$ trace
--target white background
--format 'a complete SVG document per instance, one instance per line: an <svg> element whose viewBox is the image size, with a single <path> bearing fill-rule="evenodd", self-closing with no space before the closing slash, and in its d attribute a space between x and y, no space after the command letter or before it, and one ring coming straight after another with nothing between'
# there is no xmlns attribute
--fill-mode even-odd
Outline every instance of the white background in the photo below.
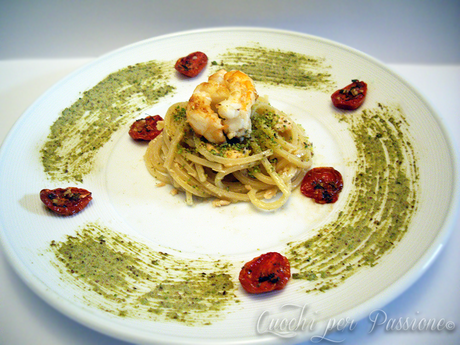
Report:
<svg viewBox="0 0 460 345"><path fill-rule="evenodd" d="M143 39L184 30L225 26L256 26L292 30L328 38L367 53L384 62L414 85L434 107L449 128L453 137L460 138L460 1L454 1L271 1L149 1L145 0L63 1L32 1L13 0L0 2L0 143L13 124L32 102L56 82L80 66L111 50ZM458 291L460 284L460 224L457 220L450 241L435 262L415 284L391 303L382 307L388 318L428 319L433 318L454 322L457 327L451 332L385 331L383 325L369 334L372 324L368 318L361 320L353 331L331 334L328 338L347 344L406 344L410 341L417 344L460 344L460 299ZM76 323L52 309L34 294L20 279L8 263L4 255L0 253L0 344L110 344L117 345L126 343L100 334Z"/></svg>
<svg viewBox="0 0 460 345"><path fill-rule="evenodd" d="M164 34L191 29L224 26L257 26L292 30L319 36L340 42L367 53L387 63L436 63L447 64L460 63L460 24L460 5L458 0L378 1L359 1L326 0L314 1L288 0L247 0L215 1L195 0L191 1L125 0L84 0L76 1L54 0L0 0L0 59L33 58L59 58L94 57L133 42Z"/></svg>

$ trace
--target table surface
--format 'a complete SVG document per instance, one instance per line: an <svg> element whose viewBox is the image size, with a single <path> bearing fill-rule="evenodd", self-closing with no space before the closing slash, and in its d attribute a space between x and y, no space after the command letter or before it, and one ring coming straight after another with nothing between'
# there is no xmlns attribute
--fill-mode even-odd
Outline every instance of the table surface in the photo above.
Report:
<svg viewBox="0 0 460 345"><path fill-rule="evenodd" d="M417 321L423 318L450 321L456 325L452 331L385 331L384 325L372 330L372 324L369 317L359 321L354 329L328 335L328 339L345 344L406 344L410 341L417 344L460 344L460 298L458 291L460 284L460 219L457 219L448 244L424 275L405 292L386 306L381 306L381 310L388 318ZM59 344L74 345L108 344L119 345L127 343L99 333L77 323L56 311L37 296L25 285L9 264L4 254L0 250L0 344ZM8 60L0 61L0 142L2 142L15 122L27 108L43 93L56 82L92 59L63 59L59 60ZM458 151L460 136L460 98L457 93L460 88L460 65L388 65L395 71L412 84L431 104L450 130ZM325 339L323 343L331 343Z"/></svg>

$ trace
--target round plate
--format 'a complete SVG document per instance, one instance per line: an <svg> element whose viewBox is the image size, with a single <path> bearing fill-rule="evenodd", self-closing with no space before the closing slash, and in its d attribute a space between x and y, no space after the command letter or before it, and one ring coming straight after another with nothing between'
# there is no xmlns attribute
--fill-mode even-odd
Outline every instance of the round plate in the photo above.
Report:
<svg viewBox="0 0 460 345"><path fill-rule="evenodd" d="M360 52L328 40L293 32L252 28L224 28L186 32L154 38L128 46L108 54L83 67L54 86L31 106L16 124L3 144L0 155L0 218L3 249L16 271L32 290L61 312L89 327L117 338L139 343L220 343L225 344L298 342L324 333L328 320L348 317L356 321L395 298L423 273L443 246L451 229L458 200L457 163L451 142L439 118L421 96L401 78L378 61ZM371 107L380 102L398 104L406 116L419 169L419 206L404 237L375 267L363 269L335 288L319 293L305 293L305 281L293 281L281 292L249 297L240 287L236 292L239 303L228 308L209 325L191 326L172 321L166 322L119 316L101 310L94 301L101 297L68 279L62 279L67 273L60 270L50 249L51 241L65 241L67 235L73 235L87 222L97 222L153 250L167 252L183 260L228 260L236 265L232 279L238 287L238 270L241 264L264 252L285 250L287 242L306 238L340 212L350 192L346 186L338 204L319 206L305 201L298 191L294 193L286 206L276 212L262 212L245 203L214 209L209 202L199 202L193 207L185 205L183 196L171 196L169 187L157 188L155 179L148 174L143 161L146 145L133 143L127 134L128 124L119 129L98 153L94 169L80 186L93 191L94 199L89 208L71 218L53 217L41 204L37 194L41 189L63 187L62 183L50 181L44 172L40 159L40 150L54 122L63 110L109 74L132 64L153 60L174 62L180 57L194 51L205 51L211 61L236 48L255 45L322 58L335 86L343 87L356 77L369 83L369 94L364 107ZM330 106L330 92L281 87L260 83L257 87L259 94L268 96L272 105L292 115L305 129L315 148L314 166L331 165L343 172L345 185L352 185L354 153L352 141L341 131L339 121L330 121L338 111ZM206 79L213 70L209 67L196 78L188 80L173 72L168 82L177 89L138 117L164 113L172 103L188 100L195 86ZM312 320L307 328L302 320Z"/></svg>

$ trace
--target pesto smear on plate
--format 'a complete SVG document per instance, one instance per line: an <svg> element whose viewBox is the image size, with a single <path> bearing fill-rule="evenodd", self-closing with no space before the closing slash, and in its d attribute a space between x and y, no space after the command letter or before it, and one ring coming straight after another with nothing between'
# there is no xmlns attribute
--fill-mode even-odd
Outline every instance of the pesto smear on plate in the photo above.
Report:
<svg viewBox="0 0 460 345"><path fill-rule="evenodd" d="M62 273L61 278L69 280L84 290L92 291L102 298L86 296L87 303L110 313L120 316L147 319L158 321L176 321L191 325L206 325L222 317L222 312L229 306L237 302L235 294L236 288L228 272L232 266L229 262L180 259L170 254L154 251L142 244L96 223L88 223L74 236L69 236L62 242L51 241L51 248L59 261L58 266Z"/></svg>
<svg viewBox="0 0 460 345"><path fill-rule="evenodd" d="M290 260L294 279L302 279L314 282L310 290L318 290L323 291L336 286L362 267L375 265L383 255L393 248L396 243L401 240L407 230L418 205L418 185L419 175L415 154L408 131L408 125L402 112L398 107L391 107L380 104L375 109L366 109L359 113L346 113L338 115L339 121L346 122L357 149L357 158L354 164L356 170L352 183L352 187L344 208L338 212L336 219L317 230L317 234L312 238L300 243L294 242L288 244L287 256Z"/></svg>
<svg viewBox="0 0 460 345"><path fill-rule="evenodd" d="M409 125L399 107L379 104L375 108L337 114L337 120L345 122L356 147L357 157L353 163L354 175L344 208L327 224L316 230L315 235L307 240L288 243L284 252L291 264L294 282L307 291L323 291L337 286L362 268L373 266L401 240L407 230L418 205L418 167L409 132ZM204 325L220 318L228 308L239 301L235 295L238 283L231 264L224 261L188 260L156 251L96 223L89 223L64 241L52 241L51 246L63 279L71 281L84 291L92 291L92 295L83 297L86 303L119 316L149 319L156 321L174 320L189 325ZM56 120L41 151L41 158L45 171L50 178L63 181L82 181L84 175L91 171L97 150L105 144L119 127L174 90L168 83L168 75L174 69L161 63L152 61L125 68L112 74L87 91ZM282 86L326 92L335 87L325 60L296 53L254 46L235 48L226 52L213 64L215 68L238 69L248 74L256 81Z"/></svg>
<svg viewBox="0 0 460 345"><path fill-rule="evenodd" d="M277 49L271 49L259 46L251 47L235 47L218 57L217 61L211 63L219 69L223 68L227 70L240 70L246 73L255 81L281 86L287 86L311 90L327 92L332 91L335 85L329 72L330 67L325 64L325 59L306 55L290 51L285 51Z"/></svg>
<svg viewBox="0 0 460 345"><path fill-rule="evenodd" d="M96 153L111 137L116 130L165 96L171 93L176 88L166 83L171 73L170 66L164 62L150 61L126 67L109 75L92 88L84 92L80 98L68 108L64 109L58 118L50 128L50 132L40 152L44 170L49 178L60 181L73 181L82 182L84 176L92 170Z"/></svg>

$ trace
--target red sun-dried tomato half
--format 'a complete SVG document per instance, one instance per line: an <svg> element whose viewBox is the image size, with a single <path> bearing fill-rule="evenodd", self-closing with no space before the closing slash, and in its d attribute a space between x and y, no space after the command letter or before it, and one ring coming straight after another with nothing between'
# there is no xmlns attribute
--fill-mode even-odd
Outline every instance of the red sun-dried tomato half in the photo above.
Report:
<svg viewBox="0 0 460 345"><path fill-rule="evenodd" d="M339 194L343 187L343 180L340 172L331 167L317 167L308 171L301 183L300 189L302 194L310 198L314 199L316 203L322 204L331 203L335 203L338 199Z"/></svg>
<svg viewBox="0 0 460 345"><path fill-rule="evenodd" d="M207 64L208 60L207 55L202 52L195 52L188 55L177 60L175 65L175 69L182 74L188 77L194 77L198 75L204 68Z"/></svg>
<svg viewBox="0 0 460 345"><path fill-rule="evenodd" d="M149 141L155 139L162 131L157 128L157 123L160 121L164 121L162 117L158 115L153 116L148 116L145 118L137 120L130 126L129 134L132 138L136 140L140 140Z"/></svg>
<svg viewBox="0 0 460 345"><path fill-rule="evenodd" d="M254 294L262 293L277 290L283 289L286 285L291 276L289 260L281 254L274 252L270 252L257 257L245 264L240 272L239 280L243 288L248 292Z"/></svg>
<svg viewBox="0 0 460 345"><path fill-rule="evenodd" d="M367 92L367 85L365 82L354 79L352 83L341 89L334 92L331 97L332 102L334 106L341 109L350 110L354 110L361 106L366 96Z"/></svg>
<svg viewBox="0 0 460 345"><path fill-rule="evenodd" d="M43 203L51 210L56 213L61 215L66 216L72 215L77 213L84 209L92 199L92 193L84 189L80 188L72 187L66 188L60 188L49 190L51 189L44 189L40 191L40 198Z"/></svg>

